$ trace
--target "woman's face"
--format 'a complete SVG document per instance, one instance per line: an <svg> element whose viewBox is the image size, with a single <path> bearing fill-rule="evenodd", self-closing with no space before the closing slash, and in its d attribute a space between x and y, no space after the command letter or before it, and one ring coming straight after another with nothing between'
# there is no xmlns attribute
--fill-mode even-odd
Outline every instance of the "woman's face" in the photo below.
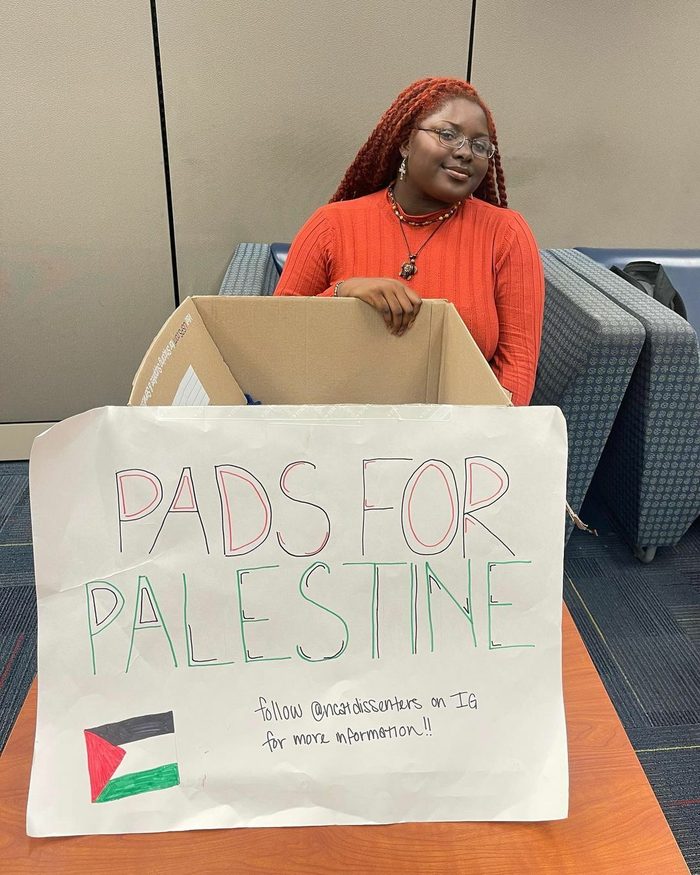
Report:
<svg viewBox="0 0 700 875"><path fill-rule="evenodd" d="M414 129L411 134L408 143L401 148L401 154L406 157L407 171L405 179L397 182L395 192L401 206L409 213L416 214L433 211L465 199L476 190L486 175L488 168L488 159L475 157L472 153L469 143L465 142L459 149L445 147L435 133ZM479 104L466 98L458 97L449 100L440 108L417 123L416 128L449 129L470 139L490 137L486 117Z"/></svg>

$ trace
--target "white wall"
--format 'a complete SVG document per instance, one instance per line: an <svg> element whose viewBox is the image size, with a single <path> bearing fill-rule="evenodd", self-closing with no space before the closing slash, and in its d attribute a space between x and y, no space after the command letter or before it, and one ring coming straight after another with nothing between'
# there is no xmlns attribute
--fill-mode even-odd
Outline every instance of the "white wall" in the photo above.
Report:
<svg viewBox="0 0 700 875"><path fill-rule="evenodd" d="M159 17L181 294L216 292L235 244L243 240L289 240L307 216L333 193L347 165L396 94L416 78L434 74L464 77L467 63L470 4L467 0L389 0L384 3L300 0L295 2L159 3Z"/></svg>
<svg viewBox="0 0 700 875"><path fill-rule="evenodd" d="M510 202L530 220L541 246L700 247L700 188L697 167L700 150L700 104L697 93L700 80L700 2L689 0L619 2L559 0L478 0L472 78L492 105L504 154Z"/></svg>
<svg viewBox="0 0 700 875"><path fill-rule="evenodd" d="M98 405L126 403L133 374L152 336L173 306L173 297L158 108L148 4L135 0L108 0L78 3L73 0L42 0L41 4L4 0L0 54L5 75L0 114L0 203L0 233L2 256L2 288L0 292L0 422L51 421Z"/></svg>

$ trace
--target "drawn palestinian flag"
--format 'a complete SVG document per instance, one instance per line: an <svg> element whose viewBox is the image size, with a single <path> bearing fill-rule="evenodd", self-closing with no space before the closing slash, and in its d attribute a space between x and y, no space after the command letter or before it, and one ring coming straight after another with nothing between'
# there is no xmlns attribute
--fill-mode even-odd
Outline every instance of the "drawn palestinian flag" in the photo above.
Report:
<svg viewBox="0 0 700 875"><path fill-rule="evenodd" d="M151 791L169 788L179 784L179 774L175 751L173 711L136 717L84 730L92 802L106 802Z"/></svg>

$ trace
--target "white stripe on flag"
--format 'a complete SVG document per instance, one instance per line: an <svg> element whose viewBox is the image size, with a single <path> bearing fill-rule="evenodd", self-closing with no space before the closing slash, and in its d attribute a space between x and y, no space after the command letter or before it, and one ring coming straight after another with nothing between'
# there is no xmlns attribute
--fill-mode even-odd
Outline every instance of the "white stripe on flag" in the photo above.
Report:
<svg viewBox="0 0 700 875"><path fill-rule="evenodd" d="M156 736L120 745L126 753L111 779L115 779L124 775L155 768L164 765L176 762L175 736L172 732L168 734Z"/></svg>

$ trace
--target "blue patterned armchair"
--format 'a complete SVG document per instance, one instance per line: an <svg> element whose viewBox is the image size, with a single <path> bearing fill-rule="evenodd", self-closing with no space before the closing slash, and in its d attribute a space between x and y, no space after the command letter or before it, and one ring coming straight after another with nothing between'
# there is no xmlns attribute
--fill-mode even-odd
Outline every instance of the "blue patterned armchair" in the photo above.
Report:
<svg viewBox="0 0 700 875"><path fill-rule="evenodd" d="M642 561L651 561L658 547L676 544L700 513L700 359L697 334L688 322L576 249L552 250L550 257L575 274L644 326L645 342L596 474L595 486L605 499L623 533Z"/></svg>
<svg viewBox="0 0 700 875"><path fill-rule="evenodd" d="M644 330L638 321L593 288L545 250L542 254L545 272L546 291L542 346L532 404L560 406L567 420L569 448L567 495L570 506L578 513L596 468L644 342ZM278 281L288 248L287 244L240 243L236 249L224 277L219 295L271 295ZM567 538L573 525L568 521Z"/></svg>

